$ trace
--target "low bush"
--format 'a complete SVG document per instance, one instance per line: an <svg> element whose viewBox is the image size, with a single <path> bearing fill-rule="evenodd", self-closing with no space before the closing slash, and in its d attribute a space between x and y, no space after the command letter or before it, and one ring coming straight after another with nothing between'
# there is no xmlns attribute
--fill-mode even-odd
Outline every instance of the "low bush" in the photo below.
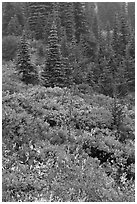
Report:
<svg viewBox="0 0 137 204"><path fill-rule="evenodd" d="M134 150L134 145L131 143L127 143L127 144L123 146L123 144L117 140L115 136L115 132L109 131L110 130L96 128L90 135L89 133L84 136L84 134L81 138L81 141L82 147L87 154L91 157L96 158L100 161L100 165L107 166L106 171L107 175L111 175L114 179L115 181L119 183L120 182L120 178L124 175L126 180L128 180L135 179L135 175L133 172L132 167L135 166L135 162L134 157L135 159Z"/></svg>
<svg viewBox="0 0 137 204"><path fill-rule="evenodd" d="M54 201L63 201L61 202L73 201L77 202L81 201L90 202L123 201L128 201L126 200L134 201L133 194L133 189L130 189L130 198L120 190L115 187L115 183L114 179L110 176L108 177L103 168L99 166L99 161L95 157L94 159L87 156L87 154L77 154L69 155L60 147L54 146L44 142L41 143L36 143L36 146L34 150L29 149L25 149L27 154L26 154L28 158L26 164L22 163L18 154L14 154L12 157L3 155L3 202L9 201L13 202L22 201L29 201L33 202L37 200ZM9 163L8 159L10 159L10 166L6 164ZM10 169L10 174L8 170L8 169Z"/></svg>
<svg viewBox="0 0 137 204"><path fill-rule="evenodd" d="M81 84L77 85L77 89L80 90L78 91L84 94L92 94L93 92L92 88L88 85L83 83L84 84Z"/></svg>
<svg viewBox="0 0 137 204"><path fill-rule="evenodd" d="M134 201L134 185L135 173L134 169L135 165L134 140L126 137L123 143L117 138L117 130L111 128L112 118L112 113L110 109L111 101L109 97L108 106L105 103L106 98L102 96L93 99L91 103L87 103L83 98L70 92L67 88L62 89L58 87L52 88L47 88L39 86L28 86L19 92L9 94L9 92L3 92L2 104L3 158L3 201L8 202L27 201L60 201L64 202L71 201L103 202L108 201L124 201ZM127 126L131 121L134 125L134 120L128 110L124 109L127 114L124 114L123 123ZM103 106L101 106L102 97L104 99ZM131 133L134 133L134 129L131 128ZM130 121L126 120L129 116Z"/></svg>
<svg viewBox="0 0 137 204"><path fill-rule="evenodd" d="M18 75L17 75L14 62L10 61L9 62L3 65L2 68L2 89L4 92L7 91L11 94L13 94L15 92L19 92L25 88L26 88L26 84L25 86L23 83L22 84L18 78Z"/></svg>

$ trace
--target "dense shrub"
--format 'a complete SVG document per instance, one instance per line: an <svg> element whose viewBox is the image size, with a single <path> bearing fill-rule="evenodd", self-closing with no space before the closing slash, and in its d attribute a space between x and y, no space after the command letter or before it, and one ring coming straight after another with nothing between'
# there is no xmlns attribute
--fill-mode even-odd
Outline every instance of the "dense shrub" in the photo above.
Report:
<svg viewBox="0 0 137 204"><path fill-rule="evenodd" d="M77 89L80 90L78 91L84 94L91 94L93 91L91 87L87 84L83 84L85 83L77 85Z"/></svg>
<svg viewBox="0 0 137 204"><path fill-rule="evenodd" d="M56 126L60 127L65 125L68 129L68 124L70 124L72 128L81 129L91 131L91 129L96 127L101 128L110 128L113 122L113 118L110 110L103 107L99 103L99 107L94 107L85 103L83 99L78 96L70 96L69 93L67 95L66 89L63 89L56 87L54 89L50 88L46 88L38 86L34 86L36 87L29 88L27 92L26 90L20 94L15 94L11 96L7 96L3 98L3 104L4 102L3 108L11 108L11 105L15 103L13 111L18 115L18 108L22 108L22 112L28 115L26 118L31 116L35 121L39 119L40 126L44 125L45 122L49 124L50 127L54 127ZM130 126L134 128L134 121L127 115L123 120L126 127ZM131 128L131 133L135 130ZM11 103L7 102L7 97L10 102ZM8 118L12 118L9 114ZM16 119L18 117L15 117L15 121ZM132 121L132 126L130 125Z"/></svg>
<svg viewBox="0 0 137 204"><path fill-rule="evenodd" d="M54 201L85 201L89 202L108 201L127 201L127 199L134 201L134 197L129 198L128 196L122 194L122 191L115 188L115 184L114 179L110 176L108 177L102 167L100 167L98 159L94 159L87 156L87 154L74 154L70 156L65 152L63 148L51 145L45 142L37 142L34 155L33 150L26 148L25 149L28 156L28 163L22 164L20 159L17 154L7 157L11 160L10 166L6 165L8 161L6 155L3 155L3 201L33 201L37 200ZM133 190L129 189L131 194L133 196ZM10 174L8 171L9 167L11 169Z"/></svg>
<svg viewBox="0 0 137 204"><path fill-rule="evenodd" d="M100 161L100 165L104 167L106 172L108 176L111 175L116 182L122 185L122 183L121 179L124 175L126 181L133 180L135 179L134 169L135 165L135 162L134 157L135 159L134 150L134 144L128 142L125 146L115 138L115 132L109 131L109 129L100 129L96 128L91 134L86 134L79 138L79 142L86 153L91 157L96 158Z"/></svg>
<svg viewBox="0 0 137 204"><path fill-rule="evenodd" d="M15 65L12 61L9 61L9 62L3 65L2 68L2 89L4 92L7 91L11 94L13 94L15 92L19 92L25 88L27 87L22 83L20 81L18 78L18 76L16 72Z"/></svg>
<svg viewBox="0 0 137 204"><path fill-rule="evenodd" d="M89 130L89 131L93 128L98 127L102 128L106 127L110 127L112 122L112 118L111 113L103 108L98 108L94 107L94 108L89 107L89 109L85 110L82 106L80 110L79 109L75 110L73 119L72 120L77 129L82 129ZM72 113L73 115L73 112Z"/></svg>
<svg viewBox="0 0 137 204"><path fill-rule="evenodd" d="M3 36L2 43L2 59L7 61L15 59L17 50L18 49L18 45L19 39L17 37L13 36L5 36L4 38Z"/></svg>
<svg viewBox="0 0 137 204"><path fill-rule="evenodd" d="M104 94L94 94L91 98L89 102L90 102L90 105L95 106L101 107L105 107L105 108L110 110L112 106L113 102L113 99L111 97L103 95Z"/></svg>
<svg viewBox="0 0 137 204"><path fill-rule="evenodd" d="M111 130L112 117L111 106L111 98L100 96L94 96L89 102L72 92L66 88L62 89L58 87L52 88L47 88L39 86L29 86L13 94L7 92L3 92L2 120L3 148L3 201L37 201L41 200L50 201L85 201L89 202L108 201L134 201L134 182L135 174L134 169L135 165L134 142L133 138L126 138L123 144L116 136L117 130ZM134 119L132 119L130 111L125 109L123 121L127 127L134 124ZM131 132L134 136L134 129L131 128ZM108 101L108 105L104 102Z"/></svg>

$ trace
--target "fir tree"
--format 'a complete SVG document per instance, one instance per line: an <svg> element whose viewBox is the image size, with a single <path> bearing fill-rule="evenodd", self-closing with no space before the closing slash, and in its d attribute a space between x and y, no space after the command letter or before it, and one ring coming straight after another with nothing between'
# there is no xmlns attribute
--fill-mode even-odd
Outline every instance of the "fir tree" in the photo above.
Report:
<svg viewBox="0 0 137 204"><path fill-rule="evenodd" d="M121 92L123 96L124 95L127 93L128 89L127 87L130 82L131 82L132 85L130 86L134 87L134 59L132 62L132 59L130 57L130 43L132 38L131 29L129 25L127 11L126 4L123 3L122 6L121 10L119 15L116 16L114 26L113 33L113 37L112 44L114 52L115 52L113 57L117 68L116 85L117 83L117 91L120 95ZM126 89L126 93L125 91Z"/></svg>
<svg viewBox="0 0 137 204"><path fill-rule="evenodd" d="M62 33L64 34L62 34L62 38L60 42L61 46L61 53L62 57L64 57L65 58L69 56L69 46L67 40L66 32L64 29Z"/></svg>
<svg viewBox="0 0 137 204"><path fill-rule="evenodd" d="M72 41L74 33L74 20L73 7L73 3L69 3L71 2L67 3L66 1L66 10L65 19L66 17L65 23L66 31L67 39L70 43Z"/></svg>
<svg viewBox="0 0 137 204"><path fill-rule="evenodd" d="M99 37L100 29L99 20L98 13L94 12L92 23L92 30L97 41L99 41Z"/></svg>
<svg viewBox="0 0 137 204"><path fill-rule="evenodd" d="M69 2L60 2L59 5L59 14L61 21L61 25L66 31L67 41L70 42L71 42L72 39L74 34L74 16L73 7L73 3Z"/></svg>
<svg viewBox="0 0 137 204"><path fill-rule="evenodd" d="M59 3L58 2L54 2L53 5L53 9L52 14L53 12L52 16L53 14L52 23L53 21L54 20L57 27L57 31L59 42L60 42L63 36L63 30L61 26L61 21L59 13Z"/></svg>
<svg viewBox="0 0 137 204"><path fill-rule="evenodd" d="M92 31L89 31L91 32L86 35L81 35L80 41L79 45L80 44L82 52L84 57L88 58L92 58L92 61L94 61L96 53L97 45L95 37Z"/></svg>
<svg viewBox="0 0 137 204"><path fill-rule="evenodd" d="M72 68L70 62L69 64L69 60L68 57L63 57L62 60L63 74L64 75L63 78L63 82L64 86L69 87L71 86L73 82L72 73Z"/></svg>
<svg viewBox="0 0 137 204"><path fill-rule="evenodd" d="M52 10L48 15L46 18L44 29L44 41L47 45L48 39L49 34L50 36L50 32L53 21L54 21L57 27L57 32L59 43L62 40L63 32L61 25L61 20L59 14L59 4L58 2L54 2L53 4L52 2Z"/></svg>
<svg viewBox="0 0 137 204"><path fill-rule="evenodd" d="M120 31L119 42L120 48L119 46L119 51L122 56L125 56L126 54L126 47L130 39L130 31L128 19L128 12L126 3L123 3L121 7L120 15L119 16L120 26L119 33Z"/></svg>
<svg viewBox="0 0 137 204"><path fill-rule="evenodd" d="M93 2L85 2L85 9L86 21L87 19L89 29L93 30L92 29L92 25L95 13L95 3Z"/></svg>
<svg viewBox="0 0 137 204"><path fill-rule="evenodd" d="M119 40L119 35L120 31L119 24L119 18L117 12L114 19L113 32L113 36L112 43L113 49L117 55L119 52L119 45L120 47Z"/></svg>
<svg viewBox="0 0 137 204"><path fill-rule="evenodd" d="M111 30L109 21L107 21L106 28L106 42L108 47L111 46L112 42L112 31Z"/></svg>
<svg viewBox="0 0 137 204"><path fill-rule="evenodd" d="M48 54L45 66L45 68L42 73L43 82L45 86L50 86L52 87L57 86L61 86L63 83L63 76L61 60L60 46L58 42L57 28L55 22L53 22L50 32L50 34L48 40Z"/></svg>
<svg viewBox="0 0 137 204"><path fill-rule="evenodd" d="M77 43L81 42L80 41L80 38L81 34L87 34L89 30L88 25L86 19L86 17L84 9L84 4L80 2L74 2L74 13L75 29L75 35Z"/></svg>
<svg viewBox="0 0 137 204"><path fill-rule="evenodd" d="M99 92L104 93L102 94L113 96L113 77L115 77L117 70L116 62L114 52L112 48L111 44L109 44L104 37L102 32L100 32L99 35L99 42L97 55L96 62L96 70L95 68L93 72L94 74L94 78L95 82L98 86L99 88Z"/></svg>
<svg viewBox="0 0 137 204"><path fill-rule="evenodd" d="M36 40L43 39L44 28L43 27L43 18L42 20L41 15L39 12L38 14L36 22L35 31L35 36Z"/></svg>
<svg viewBox="0 0 137 204"><path fill-rule="evenodd" d="M127 4L121 4L123 5L119 14L116 14L113 28L113 48L118 58L118 54L120 59L121 57L122 56L124 57L126 54L126 47L130 39L130 29L128 19L127 9L125 5Z"/></svg>
<svg viewBox="0 0 137 204"><path fill-rule="evenodd" d="M44 29L44 43L47 44L48 42L48 37L50 34L51 27L53 22L53 13L49 13L46 19Z"/></svg>
<svg viewBox="0 0 137 204"><path fill-rule="evenodd" d="M131 32L131 36L127 46L127 50L126 51L131 58L134 59L135 59L135 33L134 28Z"/></svg>
<svg viewBox="0 0 137 204"><path fill-rule="evenodd" d="M133 29L130 40L126 48L125 66L126 72L125 79L127 79L128 89L131 91L135 91L135 34Z"/></svg>
<svg viewBox="0 0 137 204"><path fill-rule="evenodd" d="M31 62L30 57L28 44L26 40L25 34L23 31L23 35L22 35L20 44L18 52L17 67L18 74L21 75L21 79L24 83L28 84L30 83L34 84L38 82L38 74L36 68Z"/></svg>
<svg viewBox="0 0 137 204"><path fill-rule="evenodd" d="M28 17L29 24L31 31L34 31L37 39L41 39L44 35L44 29L41 28L44 28L46 19L47 19L48 14L52 11L53 8L52 3L48 2L29 2L28 5L29 19ZM40 28L40 32L39 30Z"/></svg>
<svg viewBox="0 0 137 204"><path fill-rule="evenodd" d="M65 27L65 17L64 19L65 15L65 12L64 7L65 9L66 2L59 2L59 16L62 28L63 27Z"/></svg>

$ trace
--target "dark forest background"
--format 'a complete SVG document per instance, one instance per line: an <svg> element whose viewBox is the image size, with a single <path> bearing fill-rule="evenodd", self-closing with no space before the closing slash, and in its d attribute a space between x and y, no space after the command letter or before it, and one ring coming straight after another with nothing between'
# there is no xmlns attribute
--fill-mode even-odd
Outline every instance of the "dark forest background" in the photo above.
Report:
<svg viewBox="0 0 137 204"><path fill-rule="evenodd" d="M3 5L3 18L2 22L3 26L3 59L10 59L15 58L17 41L19 36L24 35L22 43L28 43L31 45L27 48L21 48L23 49L27 49L34 54L30 57L35 61L35 65L41 65L34 71L36 75L39 70L39 80L42 81L45 86L52 86L60 84L60 86L67 85L74 83L79 84L87 84L97 91L106 95L113 96L114 83L119 94L125 94L124 91L134 91L134 61L135 53L134 49L135 21L135 12L134 3L100 3L87 2L87 3L34 3L5 3ZM32 83L33 79L22 76L26 83ZM20 66L20 73L23 73L22 66ZM29 69L35 69L32 65ZM54 64L54 70L51 68Z"/></svg>

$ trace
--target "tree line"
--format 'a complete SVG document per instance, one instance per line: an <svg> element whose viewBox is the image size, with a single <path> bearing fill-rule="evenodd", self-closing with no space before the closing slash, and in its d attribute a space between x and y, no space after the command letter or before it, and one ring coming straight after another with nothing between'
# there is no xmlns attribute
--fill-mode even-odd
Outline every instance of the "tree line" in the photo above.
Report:
<svg viewBox="0 0 137 204"><path fill-rule="evenodd" d="M17 70L22 76L22 81L26 83L26 84L38 82L40 80L44 86L52 86L69 87L73 84L84 84L90 86L95 90L106 95L114 96L116 94L123 96L129 91L133 92L135 87L135 30L129 14L129 4L125 3L119 3L119 9L113 17L113 22L101 22L101 13L97 4L92 2L35 2L13 3L5 2L7 3L3 3L3 36L12 35L21 37L20 45L18 51ZM42 68L40 76L38 75L36 65L31 63L31 55L30 55L28 42L31 38L32 41L41 41L45 47L46 51L45 59L45 63Z"/></svg>

